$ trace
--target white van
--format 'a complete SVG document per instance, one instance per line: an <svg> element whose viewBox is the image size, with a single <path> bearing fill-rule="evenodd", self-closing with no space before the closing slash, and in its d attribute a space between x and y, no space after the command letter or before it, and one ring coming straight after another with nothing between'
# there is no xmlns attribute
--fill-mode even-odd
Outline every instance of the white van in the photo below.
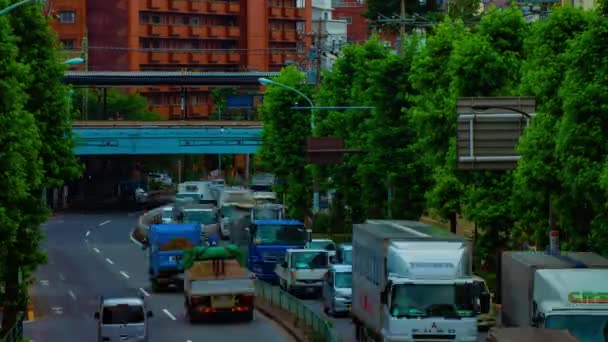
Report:
<svg viewBox="0 0 608 342"><path fill-rule="evenodd" d="M99 305L99 311L95 312L94 316L98 323L98 341L139 341L148 342L148 319L153 317L152 311L146 311L146 307L143 299L136 297L108 298L101 297Z"/></svg>

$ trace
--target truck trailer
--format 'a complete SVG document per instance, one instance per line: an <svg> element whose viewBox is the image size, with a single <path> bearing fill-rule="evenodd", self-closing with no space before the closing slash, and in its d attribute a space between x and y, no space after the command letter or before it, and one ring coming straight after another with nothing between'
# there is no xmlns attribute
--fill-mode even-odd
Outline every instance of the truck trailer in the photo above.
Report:
<svg viewBox="0 0 608 342"><path fill-rule="evenodd" d="M608 259L594 253L584 252L567 252L553 255L540 252L525 252L509 251L502 254L500 284L502 306L501 319L503 325L519 327L535 326L544 328L568 330L582 342L604 341L608 336Z"/></svg>
<svg viewBox="0 0 608 342"><path fill-rule="evenodd" d="M472 273L472 252L468 241L443 229L413 221L370 220L365 223L353 225L353 264L352 315L358 341L477 341L477 314L489 312L490 296L484 281Z"/></svg>

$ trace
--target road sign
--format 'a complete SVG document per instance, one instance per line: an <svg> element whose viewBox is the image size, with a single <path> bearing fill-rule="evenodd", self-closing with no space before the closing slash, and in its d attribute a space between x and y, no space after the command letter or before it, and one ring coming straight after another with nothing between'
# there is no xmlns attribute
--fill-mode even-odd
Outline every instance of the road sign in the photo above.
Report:
<svg viewBox="0 0 608 342"><path fill-rule="evenodd" d="M309 137L307 140L307 159L308 163L313 164L322 165L339 164L343 162L344 150L344 142L342 138L338 137L323 137L315 138Z"/></svg>
<svg viewBox="0 0 608 342"><path fill-rule="evenodd" d="M516 146L525 128L529 123L530 118L534 116L535 108L535 99L531 97L471 97L467 98L459 98L457 104L457 140L458 168L464 170L509 170L515 167L520 157L516 150ZM528 113L528 116L518 112Z"/></svg>

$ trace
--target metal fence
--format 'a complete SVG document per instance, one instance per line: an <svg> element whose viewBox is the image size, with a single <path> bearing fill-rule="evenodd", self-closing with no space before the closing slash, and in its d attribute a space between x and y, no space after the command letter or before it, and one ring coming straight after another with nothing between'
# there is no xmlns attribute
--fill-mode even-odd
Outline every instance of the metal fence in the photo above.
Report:
<svg viewBox="0 0 608 342"><path fill-rule="evenodd" d="M23 313L19 313L18 315L16 324L11 328L6 336L2 337L0 337L0 342L21 342L23 339L23 325L24 315Z"/></svg>
<svg viewBox="0 0 608 342"><path fill-rule="evenodd" d="M277 287L262 281L256 281L255 289L257 297L262 298L274 306L279 307L293 314L296 320L296 324L302 324L308 327L315 333L315 337L322 341L331 342L339 342L340 340L333 328L332 323L328 321L305 305L302 301Z"/></svg>

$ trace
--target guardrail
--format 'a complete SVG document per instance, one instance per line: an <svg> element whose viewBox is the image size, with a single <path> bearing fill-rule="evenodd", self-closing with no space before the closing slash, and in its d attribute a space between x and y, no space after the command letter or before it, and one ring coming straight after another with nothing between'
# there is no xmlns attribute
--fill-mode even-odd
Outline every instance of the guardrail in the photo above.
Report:
<svg viewBox="0 0 608 342"><path fill-rule="evenodd" d="M0 342L21 342L23 339L23 325L24 315L23 313L19 313L17 317L17 321L15 324L8 332L5 336L0 338Z"/></svg>
<svg viewBox="0 0 608 342"><path fill-rule="evenodd" d="M289 312L295 316L296 320L296 326L302 324L311 329L315 336L314 341L339 342L340 340L333 328L332 323L326 320L308 307L297 298L275 286L269 284L262 281L256 280L255 288L256 296L265 300L271 304Z"/></svg>

